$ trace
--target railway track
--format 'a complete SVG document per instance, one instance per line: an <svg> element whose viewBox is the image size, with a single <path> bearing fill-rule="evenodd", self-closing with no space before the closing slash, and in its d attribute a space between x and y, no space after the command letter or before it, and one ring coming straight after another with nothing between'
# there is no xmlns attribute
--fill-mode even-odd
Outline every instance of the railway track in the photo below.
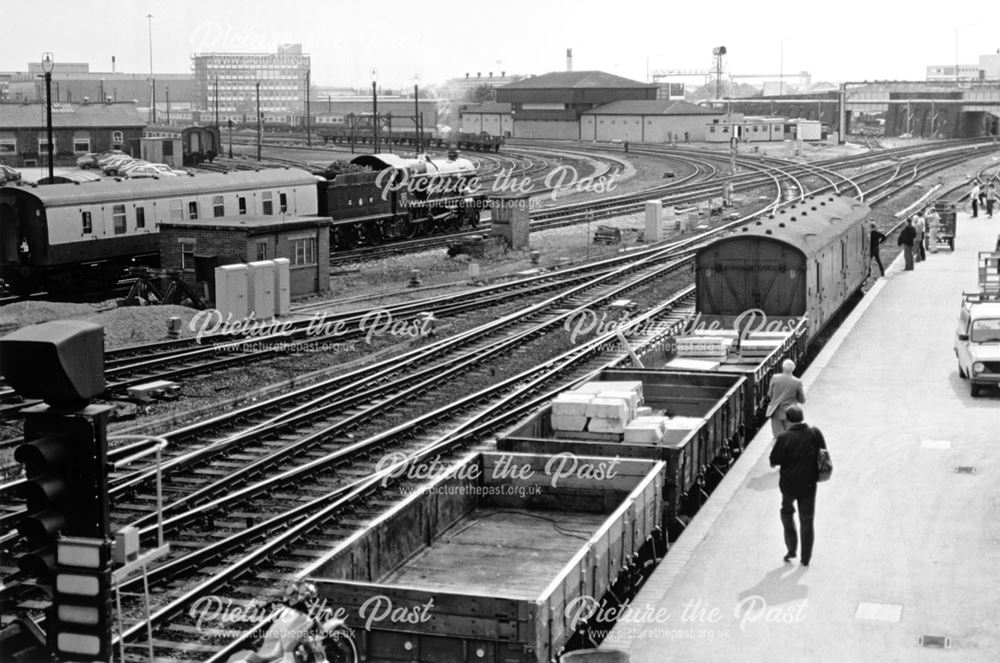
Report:
<svg viewBox="0 0 1000 663"><path fill-rule="evenodd" d="M212 499L230 505L221 519L214 517L186 547L212 551L206 557L180 556L162 574L196 566L204 570L196 577L173 576L171 582L184 582L183 593L165 596L152 621L162 629L156 643L158 655L175 660L221 660L241 639L228 646L221 639L206 638L191 642L197 628L196 620L185 613L192 603L212 592L242 602L272 595L274 584L309 569L329 546L350 536L352 523L369 521L399 492L381 485L377 464L372 468L371 450L386 446L391 437L402 453L432 457L469 444L525 411L502 398L490 402L491 394L485 390L459 399L468 409L459 411L457 422L441 424L433 415L440 415L442 407L386 430L370 431L364 439L341 440L342 447L303 463L292 459L289 465L277 467L276 484L254 484L225 493L204 492L190 502L206 500L182 518L179 513L169 525L186 528L206 517ZM537 391L517 391L532 407L552 394L553 379L569 380L527 371L502 382L506 386L532 384ZM282 512L274 503L266 503L261 511L240 511L238 500L254 492L272 496L275 490L289 490L289 485L302 494L296 505L291 500ZM574 362L573 376L594 368L593 362L605 361L576 348L551 361ZM312 483L313 472L326 473L335 466L343 482L320 485ZM349 448L358 454L357 464L345 469ZM404 429L411 434L406 442L393 437ZM140 630L132 629L124 634L125 640L136 637ZM234 474L239 468L219 469L219 473ZM292 442L279 438L272 440L283 447ZM243 641L256 631L248 628ZM235 552L255 548L249 555ZM477 347L480 354L492 346ZM313 430L305 439L320 434ZM216 540L206 548L205 540ZM600 337L605 344L612 337ZM253 523L245 515L252 514Z"/></svg>

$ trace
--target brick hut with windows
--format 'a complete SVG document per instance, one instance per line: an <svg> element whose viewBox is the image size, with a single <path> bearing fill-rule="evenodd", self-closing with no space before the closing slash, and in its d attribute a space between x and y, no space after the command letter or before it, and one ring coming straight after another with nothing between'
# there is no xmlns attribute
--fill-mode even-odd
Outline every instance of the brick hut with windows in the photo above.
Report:
<svg viewBox="0 0 1000 663"><path fill-rule="evenodd" d="M329 291L329 239L330 217L302 216L281 219L274 216L246 216L197 219L191 216L190 211L186 220L162 222L159 228L161 264L164 269L181 271L185 281L193 285L196 281L195 256L213 258L218 266L287 257L290 262L290 293L294 297ZM262 202L267 215L268 202L266 191Z"/></svg>
<svg viewBox="0 0 1000 663"><path fill-rule="evenodd" d="M146 121L133 103L52 103L54 166L76 166L75 159L87 153L118 149L134 155L139 155L139 143ZM0 104L0 163L17 167L41 166L47 163L48 153L45 104L7 104Z"/></svg>

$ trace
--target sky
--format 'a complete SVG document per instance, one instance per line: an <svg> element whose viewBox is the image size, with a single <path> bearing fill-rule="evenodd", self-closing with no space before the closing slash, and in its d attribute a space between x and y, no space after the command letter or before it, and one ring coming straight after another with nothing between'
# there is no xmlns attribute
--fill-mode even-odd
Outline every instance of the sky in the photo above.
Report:
<svg viewBox="0 0 1000 663"><path fill-rule="evenodd" d="M957 54L962 64L977 64L979 55L1000 50L1000 13L995 2L917 3L907 7L872 1L846 0L830 3L765 5L751 2L676 2L507 0L503 2L366 0L268 0L43 0L39 3L6 2L3 10L4 34L0 41L0 71L25 71L29 61L40 61L42 51L51 51L57 62L89 62L91 71L110 71L114 54L119 72L149 72L151 23L154 73L185 73L191 70L190 55L205 52L275 52L278 43L300 43L312 59L313 85L365 87L374 67L381 87L410 87L416 74L423 85L478 72L537 74L564 70L566 48L573 50L575 70L597 69L642 81L656 69L709 69L713 46L727 47L726 68L733 74L811 73L813 82L886 79L922 80L928 64L955 64ZM43 30L37 25L43 15L49 17Z"/></svg>

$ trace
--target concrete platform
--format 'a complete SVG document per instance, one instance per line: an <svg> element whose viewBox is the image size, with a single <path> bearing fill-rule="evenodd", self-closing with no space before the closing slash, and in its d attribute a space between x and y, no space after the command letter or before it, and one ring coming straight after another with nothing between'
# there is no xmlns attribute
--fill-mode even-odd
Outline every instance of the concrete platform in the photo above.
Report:
<svg viewBox="0 0 1000 663"><path fill-rule="evenodd" d="M849 662L1000 662L1000 392L992 390L973 400L967 382L959 378L952 347L962 292L976 290L976 252L995 248L1000 222L959 214L956 250L931 254L911 272L901 271L901 259L892 265L805 374L807 421L823 430L836 468L830 481L819 485L816 518L816 543L810 567L783 563L784 548L779 513L778 472L769 468L770 431L767 425L682 535L601 648L627 650L633 663L694 662ZM974 473L956 473L958 467L974 467Z"/></svg>

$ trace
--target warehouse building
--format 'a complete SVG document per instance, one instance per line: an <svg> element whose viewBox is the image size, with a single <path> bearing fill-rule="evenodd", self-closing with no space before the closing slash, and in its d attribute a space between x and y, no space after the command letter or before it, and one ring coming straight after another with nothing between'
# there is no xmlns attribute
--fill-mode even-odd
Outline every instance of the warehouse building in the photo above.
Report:
<svg viewBox="0 0 1000 663"><path fill-rule="evenodd" d="M704 141L706 136L706 124L713 119L723 115L723 111L680 101L644 100L625 100L614 102L583 112L580 119L580 139L600 142L613 141L644 143L662 143Z"/></svg>
<svg viewBox="0 0 1000 663"><path fill-rule="evenodd" d="M460 112L461 131L468 133L480 133L485 132L491 135L508 137L512 136L513 128L513 118L511 104L491 102L463 107Z"/></svg>
<svg viewBox="0 0 1000 663"><path fill-rule="evenodd" d="M513 138L564 139L577 140L581 138L581 115L599 106L625 100L656 100L658 87L599 71L563 71L531 77L496 88L496 102L511 104L511 134Z"/></svg>

